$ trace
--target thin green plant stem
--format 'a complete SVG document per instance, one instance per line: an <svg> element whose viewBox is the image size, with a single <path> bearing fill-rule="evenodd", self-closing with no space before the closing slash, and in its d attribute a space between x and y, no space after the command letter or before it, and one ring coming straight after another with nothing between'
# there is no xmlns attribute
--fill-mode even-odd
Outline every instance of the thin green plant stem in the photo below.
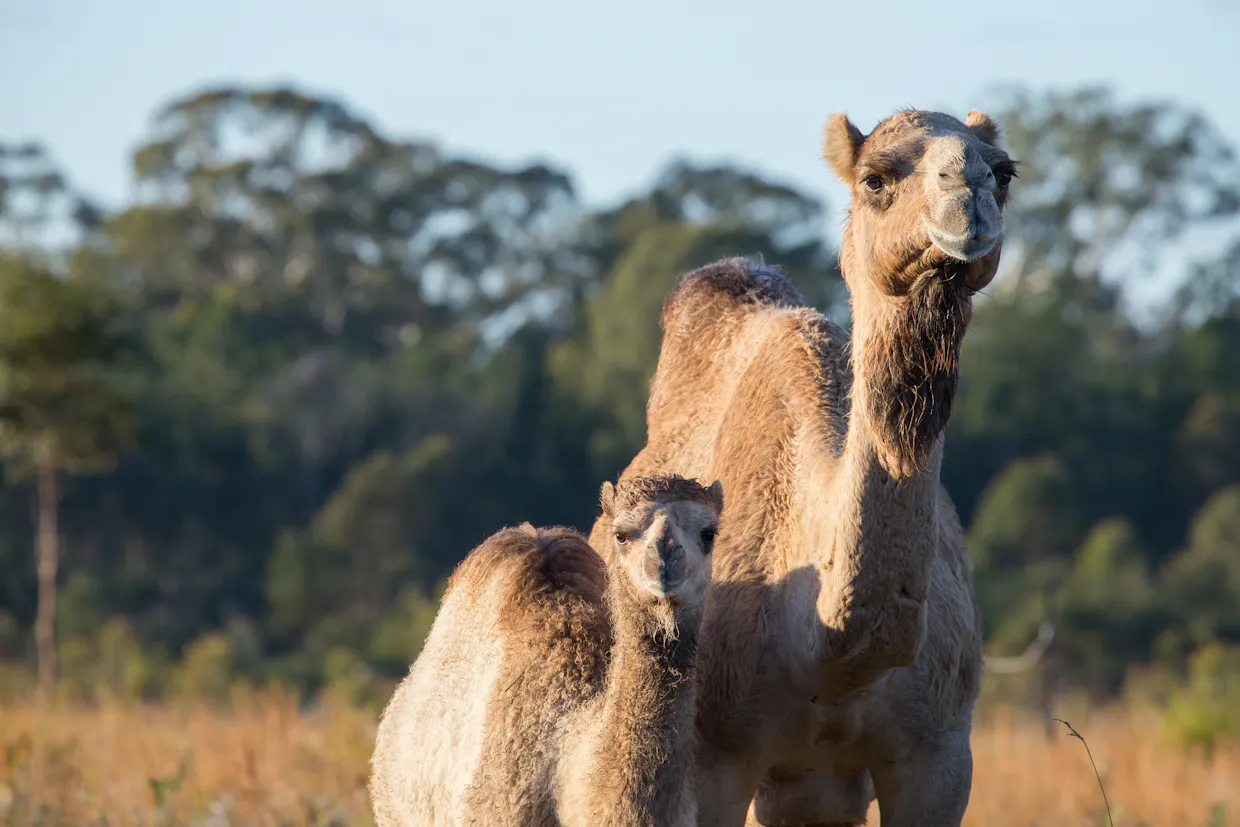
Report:
<svg viewBox="0 0 1240 827"><path fill-rule="evenodd" d="M1071 735L1081 741L1087 751L1087 755L1090 761L1103 796L1110 826L1114 827L1114 822L1112 817L1108 798L1102 781L1088 744L1082 735L1073 728L1071 724L1059 718L1051 719L1061 723L1069 730Z"/></svg>

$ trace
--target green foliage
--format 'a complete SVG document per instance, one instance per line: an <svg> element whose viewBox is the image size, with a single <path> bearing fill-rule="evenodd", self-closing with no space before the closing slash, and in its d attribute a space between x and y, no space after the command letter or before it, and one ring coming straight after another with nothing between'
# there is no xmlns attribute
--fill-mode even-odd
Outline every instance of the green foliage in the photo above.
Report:
<svg viewBox="0 0 1240 827"><path fill-rule="evenodd" d="M1072 485L1064 465L1053 457L1046 456L1012 462L985 490L979 503L969 537L973 557L980 569L1001 565L1029 565L1041 559L1067 556L1079 534L1079 519L1075 513Z"/></svg>
<svg viewBox="0 0 1240 827"><path fill-rule="evenodd" d="M1229 823L1226 804L1219 802L1215 802L1211 804L1210 813L1202 827L1227 827Z"/></svg>
<svg viewBox="0 0 1240 827"><path fill-rule="evenodd" d="M268 596L274 624L283 632L334 628L346 617L348 632L340 642L358 646L398 593L401 584L425 580L435 562L434 554L423 549L433 548L437 535L433 493L443 482L451 446L443 436L429 437L400 459L383 450L372 455L350 471L339 489L331 495L306 532L285 534L277 547L268 576Z"/></svg>
<svg viewBox="0 0 1240 827"><path fill-rule="evenodd" d="M324 660L323 679L326 689L351 706L381 704L384 699L390 695L390 689L378 685L374 671L364 658L355 649L348 647L335 647L328 651Z"/></svg>
<svg viewBox="0 0 1240 827"><path fill-rule="evenodd" d="M369 661L394 678L403 675L422 649L436 617L440 600L446 587L446 580L431 594L426 594L417 585L406 586L397 596L390 607L374 625L368 649Z"/></svg>
<svg viewBox="0 0 1240 827"><path fill-rule="evenodd" d="M9 458L8 471L27 470L44 456L54 456L61 467L97 470L107 467L116 449L131 441L134 427L111 372L127 341L118 324L120 309L118 297L100 283L58 276L26 256L0 255L0 455Z"/></svg>
<svg viewBox="0 0 1240 827"><path fill-rule="evenodd" d="M1184 485L1198 498L1240 480L1240 396L1230 396L1218 393L1206 393L1196 400L1176 433L1176 447L1178 455L1177 472Z"/></svg>
<svg viewBox="0 0 1240 827"><path fill-rule="evenodd" d="M1160 600L1146 562L1150 557L1132 524L1124 518L1112 517L1095 525L1076 552L1073 567L1059 596L1059 620L1064 629L1060 640L1061 652L1068 659L1079 680L1091 688L1108 693L1116 693L1125 677L1128 663L1110 656L1114 651L1130 652L1140 661L1148 660L1150 642L1161 626Z"/></svg>
<svg viewBox="0 0 1240 827"><path fill-rule="evenodd" d="M1181 743L1190 746L1198 745L1212 748L1222 742L1240 740L1240 647L1211 642L1195 653L1189 663L1187 680L1172 692L1166 718L1166 724L1171 735Z"/></svg>
<svg viewBox="0 0 1240 827"><path fill-rule="evenodd" d="M603 290L587 304L584 314L584 331L579 340L568 342L552 354L551 369L554 380L596 413L606 424L595 431L589 449L600 468L623 467L645 441L645 399L658 356L661 333L658 316L665 297L676 287L682 274L705 262L746 251L758 252L763 239L698 225L675 223L656 225L638 232L605 278Z"/></svg>
<svg viewBox="0 0 1240 827"><path fill-rule="evenodd" d="M144 649L129 623L120 618L111 618L95 629L70 635L62 631L59 653L61 673L60 692L66 697L81 701L99 701L107 698L126 701L137 701L152 698L165 691L169 675L169 667L162 652Z"/></svg>
<svg viewBox="0 0 1240 827"><path fill-rule="evenodd" d="M1069 555L1080 533L1080 520L1067 471L1056 458L1047 456L1014 461L986 487L979 501L967 541L975 565L974 578L983 615L1002 644L1020 647L1043 618L1031 608L1060 587L1066 577Z"/></svg>
<svg viewBox="0 0 1240 827"><path fill-rule="evenodd" d="M1240 640L1240 539L1240 484L1223 489L1214 494L1192 521L1188 545L1167 564L1164 574L1164 591L1176 617L1175 631L1186 648L1201 646L1217 639Z"/></svg>
<svg viewBox="0 0 1240 827"><path fill-rule="evenodd" d="M0 659L10 659L17 656L21 648L21 632L16 618L10 612L0 612Z"/></svg>
<svg viewBox="0 0 1240 827"><path fill-rule="evenodd" d="M234 655L228 635L218 632L210 632L191 642L182 654L181 661L175 678L177 694L181 697L196 701L221 702L227 700L234 676Z"/></svg>
<svg viewBox="0 0 1240 827"><path fill-rule="evenodd" d="M66 638L77 638L93 635L107 619L107 608L104 601L104 595L97 580L85 571L72 572L60 593L57 605L57 627L61 635Z"/></svg>

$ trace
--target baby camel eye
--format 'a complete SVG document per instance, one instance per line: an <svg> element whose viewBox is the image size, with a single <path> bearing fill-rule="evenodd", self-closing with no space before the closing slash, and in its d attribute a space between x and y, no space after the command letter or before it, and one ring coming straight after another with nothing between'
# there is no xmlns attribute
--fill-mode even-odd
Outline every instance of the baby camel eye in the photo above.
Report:
<svg viewBox="0 0 1240 827"><path fill-rule="evenodd" d="M623 532L615 532L615 541L618 545L623 546L627 544L629 540L628 535Z"/></svg>
<svg viewBox="0 0 1240 827"><path fill-rule="evenodd" d="M709 553L712 549L716 536L717 530L712 528L702 529L701 536L704 553Z"/></svg>
<svg viewBox="0 0 1240 827"><path fill-rule="evenodd" d="M879 175L869 175L861 181L868 192L876 193L882 190L884 186L884 181Z"/></svg>

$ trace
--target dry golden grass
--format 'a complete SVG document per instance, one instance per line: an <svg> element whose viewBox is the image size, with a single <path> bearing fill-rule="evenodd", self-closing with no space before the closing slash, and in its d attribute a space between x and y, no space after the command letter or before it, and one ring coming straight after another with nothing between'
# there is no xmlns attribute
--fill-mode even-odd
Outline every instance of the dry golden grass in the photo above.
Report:
<svg viewBox="0 0 1240 827"><path fill-rule="evenodd" d="M204 706L126 706L118 704L48 710L32 705L0 706L0 826L88 825L278 825L292 827L370 824L366 783L375 719L372 713L333 704L305 713L290 694L270 693L237 699L227 712Z"/></svg>
<svg viewBox="0 0 1240 827"><path fill-rule="evenodd" d="M288 694L264 694L239 699L227 712L203 706L127 706L119 704L46 710L32 704L0 705L0 825L7 827L170 825L368 825L370 821L365 785L376 714L332 704L305 713ZM1116 710L1099 712L1071 721L1089 741L1107 787L1117 825L1193 827L1240 825L1240 751L1233 745L1210 756L1180 752L1161 744L1157 715ZM966 826L1105 825L1101 796L1081 742L1065 735L1048 741L1039 723L1001 709L980 718L974 735L975 781Z"/></svg>
<svg viewBox="0 0 1240 827"><path fill-rule="evenodd" d="M1066 717L1089 743L1108 795L1116 825L1163 827L1222 827L1240 824L1240 750L1233 744L1209 757L1201 751L1189 753L1168 746L1161 737L1162 721L1154 711L1131 711L1115 709ZM965 827L1049 825L1081 826L1106 825L1102 796L1084 745L1065 731L1048 740L1041 723L1004 709L977 719L973 737L974 783Z"/></svg>

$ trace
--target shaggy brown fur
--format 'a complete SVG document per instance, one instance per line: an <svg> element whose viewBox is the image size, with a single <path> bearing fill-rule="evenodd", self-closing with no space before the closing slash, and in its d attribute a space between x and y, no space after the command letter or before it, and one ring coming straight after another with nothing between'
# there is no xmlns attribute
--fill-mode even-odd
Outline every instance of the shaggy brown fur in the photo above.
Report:
<svg viewBox="0 0 1240 827"><path fill-rule="evenodd" d="M872 362L872 392L867 395L871 418L881 424L880 432L891 436L890 449L900 468L915 469L923 466L926 452L947 424L958 380L958 352L965 331L968 297L960 295L968 290L954 276L954 266L946 265L943 274L921 279L906 293L907 311L896 320L896 325Z"/></svg>
<svg viewBox="0 0 1240 827"><path fill-rule="evenodd" d="M467 558L452 578L453 585L466 590L473 599L495 601L498 613L495 632L502 642L502 661L496 695L489 707L479 770L466 790L464 811L479 824L506 824L557 827L553 761L543 752L556 740L558 725L564 712L579 708L604 687L611 636L604 597L607 579L602 561L578 533L566 528L536 529L525 527L500 532ZM497 594L489 595L492 584L501 584Z"/></svg>
<svg viewBox="0 0 1240 827"><path fill-rule="evenodd" d="M772 269L740 259L718 262L687 275L663 307L663 345L648 404L648 443L621 478L671 471L721 480L728 493L727 528L715 551L713 592L701 634L698 681L702 826L860 824L876 793L885 827L957 827L967 803L971 773L968 737L980 673L980 633L959 521L938 479L943 437L957 383L959 346L971 313L971 296L994 277L1002 242L1002 211L1014 164L997 145L998 126L979 112L962 122L940 112L900 112L865 136L841 115L830 120L824 155L854 192L840 260L854 303L851 335L804 306L796 289ZM614 530L604 514L590 535L597 542Z"/></svg>
<svg viewBox="0 0 1240 827"><path fill-rule="evenodd" d="M652 475L627 480L615 488L605 486L601 495L601 505L604 513L613 516L618 511L634 511L645 505L672 503L678 501L699 503L717 511L723 506L715 488L705 488L695 481L672 475Z"/></svg>
<svg viewBox="0 0 1240 827"><path fill-rule="evenodd" d="M679 477L662 475L603 486L604 513L631 528L608 567L578 532L562 528L536 529L528 525L498 532L470 554L455 571L427 645L386 710L377 736L370 793L379 827L472 824L553 827L561 825L692 825L695 801L690 792L694 707L693 670L702 605L710 575L709 551L701 539L716 530L722 503L719 485L708 488ZM649 582L650 570L663 580Z"/></svg>

